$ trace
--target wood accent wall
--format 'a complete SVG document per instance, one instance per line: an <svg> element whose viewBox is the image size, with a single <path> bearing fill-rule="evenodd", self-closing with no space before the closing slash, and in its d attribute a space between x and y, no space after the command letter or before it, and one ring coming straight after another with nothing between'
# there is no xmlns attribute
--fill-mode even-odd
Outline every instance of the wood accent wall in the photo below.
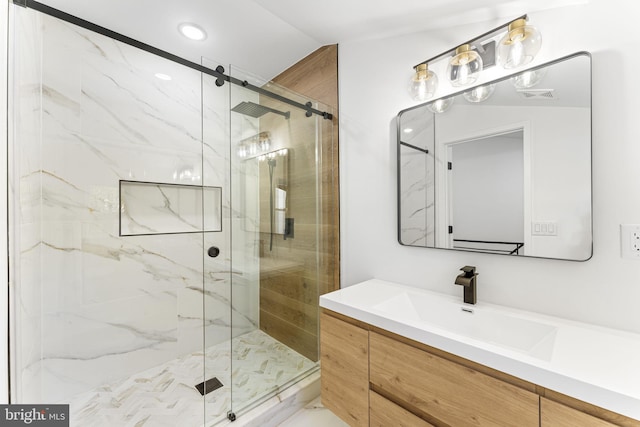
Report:
<svg viewBox="0 0 640 427"><path fill-rule="evenodd" d="M262 245L260 283L260 328L268 334L312 360L317 362L319 355L319 336L318 329L319 295L339 289L339 185L338 152L338 93L337 44L318 49L273 79L274 83L309 98L323 103L331 109L334 117L332 121L320 119L320 125L323 129L320 147L321 166L320 193L319 201L315 196L316 186L315 177L312 173L316 156L314 140L300 135L309 135L310 129L315 129L315 118L296 118L293 111L286 129L282 129L283 118L265 114L260 123L261 131L270 131L275 140L279 135L288 140L286 148L291 148L289 159L289 179L287 217L293 217L295 234L293 239L284 240L281 235L274 238L274 248L269 252L269 233L261 233ZM260 104L290 112L292 107L279 104L265 97L261 97ZM320 212L321 239L316 240L316 210ZM280 127L273 125L279 119Z"/></svg>

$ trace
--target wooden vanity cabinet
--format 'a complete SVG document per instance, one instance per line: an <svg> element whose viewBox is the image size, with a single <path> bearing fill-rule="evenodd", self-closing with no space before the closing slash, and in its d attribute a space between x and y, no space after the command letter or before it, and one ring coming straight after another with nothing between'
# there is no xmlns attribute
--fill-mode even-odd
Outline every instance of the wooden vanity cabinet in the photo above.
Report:
<svg viewBox="0 0 640 427"><path fill-rule="evenodd" d="M351 426L394 427L468 426L481 427L493 426L498 427L609 427L613 426L640 427L640 422L492 369L331 311L323 309L321 316L321 375L322 403Z"/></svg>
<svg viewBox="0 0 640 427"><path fill-rule="evenodd" d="M369 394L370 404L370 427L435 427L435 426L420 418L407 410L385 398L371 390Z"/></svg>
<svg viewBox="0 0 640 427"><path fill-rule="evenodd" d="M490 426L537 427L539 423L539 399L538 395L472 369L432 354L384 335L370 331L370 388L382 395L399 402L417 415L438 425L465 426Z"/></svg>
<svg viewBox="0 0 640 427"><path fill-rule="evenodd" d="M320 335L321 347L321 394L322 404L351 426L369 426L369 399L368 330L341 316L331 316L322 310Z"/></svg>
<svg viewBox="0 0 640 427"><path fill-rule="evenodd" d="M540 415L541 417L541 427L574 427L578 426L583 427L615 427L616 425L561 404L542 397L540 401L541 409Z"/></svg>

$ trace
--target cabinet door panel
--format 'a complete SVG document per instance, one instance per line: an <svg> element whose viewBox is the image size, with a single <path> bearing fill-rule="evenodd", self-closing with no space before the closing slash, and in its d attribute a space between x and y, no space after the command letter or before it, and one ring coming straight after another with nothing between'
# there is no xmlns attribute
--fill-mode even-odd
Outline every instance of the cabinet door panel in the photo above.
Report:
<svg viewBox="0 0 640 427"><path fill-rule="evenodd" d="M372 391L370 393L370 427L387 427L391 426L398 427L434 427L434 426L401 407Z"/></svg>
<svg viewBox="0 0 640 427"><path fill-rule="evenodd" d="M368 331L359 327L338 319L323 312L321 316L321 392L323 405L329 409L351 426L369 426L369 407L368 396L369 392L368 359Z"/></svg>
<svg viewBox="0 0 640 427"><path fill-rule="evenodd" d="M372 388L384 396L394 396L394 399L404 402L415 413L422 413L424 418L437 420L441 423L458 427L499 426L504 427L511 426L516 427L539 426L539 396L489 376L372 331L370 335L370 379Z"/></svg>
<svg viewBox="0 0 640 427"><path fill-rule="evenodd" d="M584 427L614 427L615 425L608 422L547 399L541 397L541 427L573 427L577 426Z"/></svg>

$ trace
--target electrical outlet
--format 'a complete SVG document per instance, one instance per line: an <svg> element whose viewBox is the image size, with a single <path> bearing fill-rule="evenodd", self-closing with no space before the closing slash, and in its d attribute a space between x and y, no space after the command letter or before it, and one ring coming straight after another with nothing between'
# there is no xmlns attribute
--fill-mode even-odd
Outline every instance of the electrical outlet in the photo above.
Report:
<svg viewBox="0 0 640 427"><path fill-rule="evenodd" d="M621 254L622 258L631 259L636 259L640 260L640 224L621 224L620 228L621 234Z"/></svg>

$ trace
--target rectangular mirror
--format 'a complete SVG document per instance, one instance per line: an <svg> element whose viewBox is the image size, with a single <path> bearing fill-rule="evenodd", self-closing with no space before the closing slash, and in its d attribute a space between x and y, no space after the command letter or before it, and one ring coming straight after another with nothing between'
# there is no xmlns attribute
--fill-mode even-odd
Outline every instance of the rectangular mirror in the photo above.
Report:
<svg viewBox="0 0 640 427"><path fill-rule="evenodd" d="M398 239L402 245L583 261L592 256L591 115L591 58L589 53L579 53L544 65L514 74L455 95L401 111L398 115Z"/></svg>

